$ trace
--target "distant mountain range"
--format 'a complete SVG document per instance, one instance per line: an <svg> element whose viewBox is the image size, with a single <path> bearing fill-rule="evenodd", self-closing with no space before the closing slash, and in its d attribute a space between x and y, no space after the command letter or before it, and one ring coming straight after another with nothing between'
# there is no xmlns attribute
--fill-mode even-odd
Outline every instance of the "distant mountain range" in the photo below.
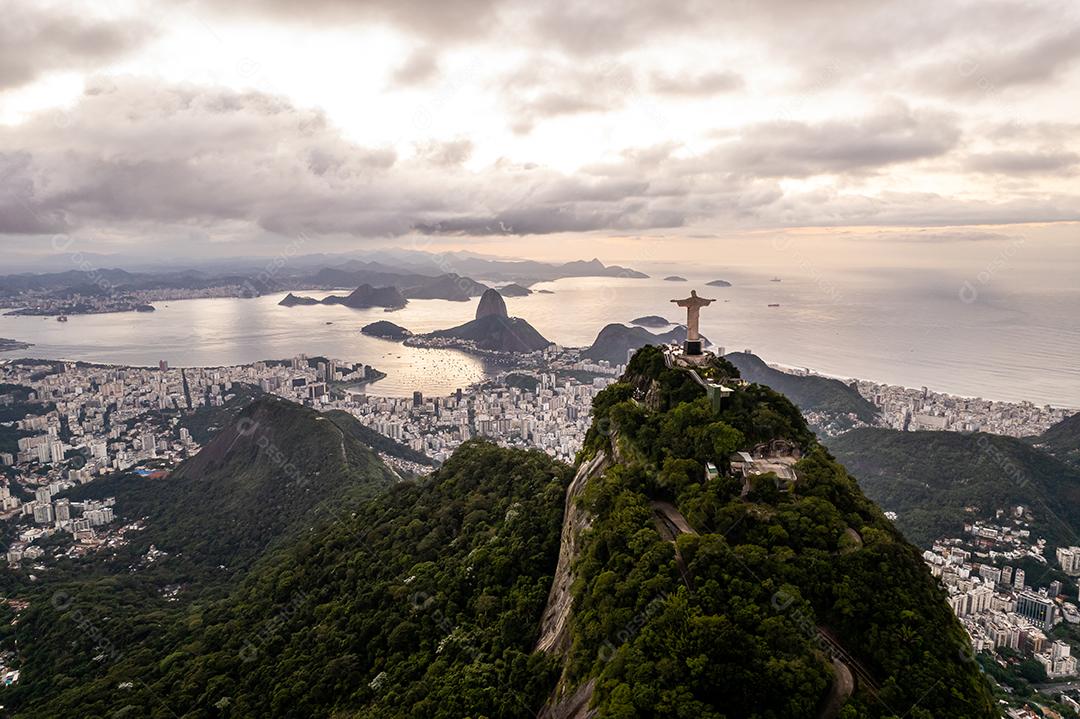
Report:
<svg viewBox="0 0 1080 719"><path fill-rule="evenodd" d="M154 271L131 271L114 268L0 275L0 299L13 299L25 292L48 293L52 296L67 297L75 293L87 296L143 290L236 287L238 294L248 296L305 288L335 289L363 284L397 287L406 298L464 301L481 294L488 287L467 277L479 276L495 281L516 283L525 286L538 282L570 277L620 277L643 278L648 276L628 268L605 265L597 259L556 264L531 261L502 260L455 253L391 252L376 251L367 259L314 255L292 258L285 262L250 260L221 261L219 268L208 262L198 269L174 270L175 265L164 264Z"/></svg>
<svg viewBox="0 0 1080 719"><path fill-rule="evenodd" d="M340 305L356 309L364 309L374 307L382 307L390 309L399 309L407 305L407 300L396 287L376 287L366 284L362 284L346 296L331 295L319 300L305 296L298 296L290 293L280 301L279 305L289 307L321 304L326 305Z"/></svg>
<svg viewBox="0 0 1080 719"><path fill-rule="evenodd" d="M440 255L419 254L411 256L399 255L392 261L415 271L423 271L424 267L440 267L447 271L481 277L495 281L515 282L523 285L569 277L602 277L647 278L647 274L616 265L606 266L596 258L586 261L581 260L558 264L545 263L528 260L503 260L451 253Z"/></svg>
<svg viewBox="0 0 1080 719"><path fill-rule="evenodd" d="M389 271L380 266L370 265L364 268L351 269L347 267L322 269L312 278L314 286L337 287L347 287L365 284L380 286L391 286L397 288L406 299L440 299L452 301L466 301L483 293L488 287L469 278L452 273L441 274L436 276ZM362 263L348 263L354 266Z"/></svg>

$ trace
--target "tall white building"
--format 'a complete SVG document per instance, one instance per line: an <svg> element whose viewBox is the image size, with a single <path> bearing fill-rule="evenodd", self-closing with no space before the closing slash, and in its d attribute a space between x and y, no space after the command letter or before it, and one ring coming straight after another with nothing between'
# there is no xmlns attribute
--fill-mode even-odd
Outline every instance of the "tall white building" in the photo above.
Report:
<svg viewBox="0 0 1080 719"><path fill-rule="evenodd" d="M1061 567L1062 571L1071 576L1080 576L1080 547L1073 546L1071 547L1059 547L1056 551L1057 559Z"/></svg>
<svg viewBox="0 0 1080 719"><path fill-rule="evenodd" d="M40 524L48 524L54 521L53 505L47 503L45 504L37 504L34 508L34 522Z"/></svg>
<svg viewBox="0 0 1080 719"><path fill-rule="evenodd" d="M64 457L64 446L62 442L58 440L56 440L49 443L49 461L52 463L59 463L63 461Z"/></svg>

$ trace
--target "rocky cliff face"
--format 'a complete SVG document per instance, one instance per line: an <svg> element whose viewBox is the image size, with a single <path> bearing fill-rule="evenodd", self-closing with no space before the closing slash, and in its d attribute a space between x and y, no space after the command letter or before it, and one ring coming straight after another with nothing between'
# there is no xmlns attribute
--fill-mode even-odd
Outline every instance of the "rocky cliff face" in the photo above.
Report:
<svg viewBox="0 0 1080 719"><path fill-rule="evenodd" d="M487 289L482 296L476 310L475 320L490 316L508 317L508 311L504 300L500 293L494 289Z"/></svg>
<svg viewBox="0 0 1080 719"><path fill-rule="evenodd" d="M607 453L599 452L591 461L581 464L567 492L558 563L555 575L541 623L540 635L535 650L555 655L565 659L571 644L570 618L572 613L573 597L571 590L575 577L572 568L580 550L580 535L591 526L591 516L580 504L579 500L586 484L602 475L612 463ZM591 681L574 688L563 675L548 701L539 714L538 719L586 719L595 715L595 711L589 709L595 684Z"/></svg>
<svg viewBox="0 0 1080 719"><path fill-rule="evenodd" d="M557 654L565 654L569 646L569 621L572 605L571 586L573 582L572 565L579 549L578 542L581 532L590 526L589 514L579 505L578 500L587 482L601 475L610 464L607 454L601 452L589 462L580 466L567 492L558 564L541 625L540 635L535 650Z"/></svg>

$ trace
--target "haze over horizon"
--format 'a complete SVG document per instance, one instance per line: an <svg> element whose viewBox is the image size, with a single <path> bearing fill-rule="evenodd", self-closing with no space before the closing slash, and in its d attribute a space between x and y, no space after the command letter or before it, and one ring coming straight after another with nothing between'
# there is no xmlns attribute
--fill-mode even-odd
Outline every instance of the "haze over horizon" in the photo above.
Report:
<svg viewBox="0 0 1080 719"><path fill-rule="evenodd" d="M559 260L598 256L606 262L649 262L680 255L763 265L754 255L792 246L811 251L823 266L920 267L935 263L979 270L1006 252L1037 274L1075 272L1080 160L1074 102L1080 87L1080 9L1068 2L809 4L784 0L672 6L651 0L607 6L484 0L345 3L322 0L298 6L271 0L248 0L225 9L208 2L147 3L136 0L75 10L60 3L4 1L0 47L0 248L10 265L33 266L36 257L73 251L133 258L267 256L284 252L355 252L389 246Z"/></svg>

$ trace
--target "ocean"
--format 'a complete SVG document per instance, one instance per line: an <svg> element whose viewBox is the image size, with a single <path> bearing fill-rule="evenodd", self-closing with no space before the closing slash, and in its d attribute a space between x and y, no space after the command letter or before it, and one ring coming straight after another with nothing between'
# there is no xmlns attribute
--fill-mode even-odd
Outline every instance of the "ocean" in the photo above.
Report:
<svg viewBox="0 0 1080 719"><path fill-rule="evenodd" d="M1027 283L1014 287L973 276L967 279L929 271L791 271L779 277L753 268L692 268L656 264L643 268L652 278L574 278L536 284L533 289L553 292L506 299L510 314L525 318L547 338L565 346L589 345L603 325L653 313L679 323L686 318L669 300L687 296L691 289L717 302L701 311L702 334L727 351L749 349L771 363L810 369L833 377L854 377L969 396L1080 408L1080 287ZM476 304L416 299L400 311L354 310L339 306L279 307L282 294L251 299L216 298L156 303L157 312L71 316L67 324L37 317L0 316L0 336L34 343L34 348L0 354L136 365L216 366L290 357L300 352L371 364L389 375L369 388L372 393L405 397L414 390L440 395L482 379L490 370L478 359L457 351L416 349L360 334L360 326L384 318L418 333L449 327L472 319ZM733 287L713 288L705 283L718 278L732 282ZM687 279L686 283L663 280L673 272Z"/></svg>

